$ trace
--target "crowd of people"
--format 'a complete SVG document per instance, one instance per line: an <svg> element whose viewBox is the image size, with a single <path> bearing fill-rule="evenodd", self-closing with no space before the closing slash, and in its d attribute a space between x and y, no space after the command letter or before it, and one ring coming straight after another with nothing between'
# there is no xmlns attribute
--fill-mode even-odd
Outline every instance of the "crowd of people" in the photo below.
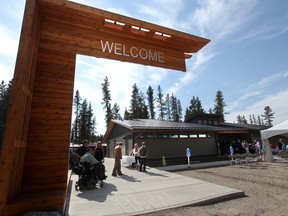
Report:
<svg viewBox="0 0 288 216"><path fill-rule="evenodd" d="M102 180L106 179L107 175L106 177L105 173L104 158L104 149L101 141L98 141L96 147L92 148L88 148L89 144L88 140L83 140L82 142L82 146L79 148L77 150L74 155L78 160L79 163L88 163L92 168L92 172L95 172L95 175L100 176L98 177Z"/></svg>
<svg viewBox="0 0 288 216"><path fill-rule="evenodd" d="M286 143L281 139L279 139L278 145L275 145L271 144L272 152L273 155L276 155L280 153L281 152L288 152L288 144L284 144Z"/></svg>
<svg viewBox="0 0 288 216"><path fill-rule="evenodd" d="M245 140L243 140L237 139L236 141L232 141L232 143L230 145L229 150L228 150L230 155L237 154L243 154L247 153L256 154L254 153L260 154L262 151L262 146L259 141L255 140L254 139L254 143L249 143Z"/></svg>
<svg viewBox="0 0 288 216"><path fill-rule="evenodd" d="M235 154L243 154L247 153L256 154L254 153L261 154L263 151L263 147L259 141L255 140L254 143L249 143L245 140L241 141L239 139L236 141L232 141L232 143L230 145L228 152L228 154L232 155ZM279 139L279 143L275 145L276 144L270 144L272 150L272 154L275 155L279 154L281 152L288 152L288 144L284 144L286 143L281 139Z"/></svg>
<svg viewBox="0 0 288 216"><path fill-rule="evenodd" d="M96 147L92 148L88 148L89 144L88 140L83 140L82 145L80 148L78 148L74 155L78 159L78 163L79 162L85 163L84 162L88 163L92 166L96 166L96 165L100 164L104 165L105 152L101 141L98 141ZM145 142L142 142L142 145L140 146L136 143L135 142L134 147L131 153L131 155L135 157L135 166L138 171L142 172L146 172L146 159L148 155L146 148ZM114 149L114 165L112 173L112 176L116 177L117 175L121 176L123 174L121 170L122 148L122 142L117 142Z"/></svg>
<svg viewBox="0 0 288 216"><path fill-rule="evenodd" d="M135 160L135 164L134 162L136 169L140 172L146 172L146 159L148 155L148 153L146 147L145 142L142 142L142 145L140 146L136 143L134 144L134 148L132 149L131 156L134 156ZM122 154L121 147L122 149L122 144L121 142L117 142L115 147L114 150L114 167L112 172L112 176L116 177L118 175L123 175L123 173L121 171L121 164Z"/></svg>
<svg viewBox="0 0 288 216"><path fill-rule="evenodd" d="M132 149L131 155L135 157L135 166L138 171L142 172L146 172L146 160L148 155L146 147L145 142L142 142L141 148L140 146L139 148L138 143L135 143L134 146L133 151Z"/></svg>
<svg viewBox="0 0 288 216"><path fill-rule="evenodd" d="M263 147L260 142L255 139L253 143L249 143L245 140L236 139L238 140L230 142L230 146L223 151L223 147L221 147L218 143L218 151L219 155L224 155L243 154L247 153L256 154L254 153L261 154L263 151ZM84 140L82 146L76 150L75 155L79 161L88 162L92 165L98 164L103 164L104 162L105 152L101 141L98 141L97 146L91 149L87 148L89 144L88 140ZM145 143L144 141L140 147L136 142L131 153L131 156L134 156L135 160L134 164L137 170L141 172L146 172L146 159L148 155ZM117 142L114 149L114 167L112 172L112 176L123 175L121 171L122 147L122 142ZM288 151L288 145L280 138L278 145L271 145L272 150L272 154L279 154L279 152L283 152Z"/></svg>

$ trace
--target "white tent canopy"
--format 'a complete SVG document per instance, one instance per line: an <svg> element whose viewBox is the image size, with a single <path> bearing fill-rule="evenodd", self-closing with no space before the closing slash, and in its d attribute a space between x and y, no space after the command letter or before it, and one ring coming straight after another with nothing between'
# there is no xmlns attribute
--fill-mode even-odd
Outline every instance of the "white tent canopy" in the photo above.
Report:
<svg viewBox="0 0 288 216"><path fill-rule="evenodd" d="M261 131L261 137L263 142L264 150L264 160L269 162L273 161L273 157L271 148L268 139L274 136L281 135L287 137L288 137L288 120L285 121L272 127L268 129L264 130Z"/></svg>
<svg viewBox="0 0 288 216"><path fill-rule="evenodd" d="M262 139L267 139L274 136L278 135L282 135L288 137L288 120L285 121L268 129L264 130L261 131L261 135Z"/></svg>

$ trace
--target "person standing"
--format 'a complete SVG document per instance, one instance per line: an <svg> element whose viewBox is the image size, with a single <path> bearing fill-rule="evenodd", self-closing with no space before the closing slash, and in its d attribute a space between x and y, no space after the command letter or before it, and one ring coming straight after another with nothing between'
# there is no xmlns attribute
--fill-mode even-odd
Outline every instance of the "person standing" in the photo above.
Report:
<svg viewBox="0 0 288 216"><path fill-rule="evenodd" d="M261 145L259 141L256 140L254 141L255 145L256 153L259 154L261 154Z"/></svg>
<svg viewBox="0 0 288 216"><path fill-rule="evenodd" d="M286 146L282 139L279 139L279 145L278 143L279 150L283 150L283 145L286 150ZM285 150L284 149L284 151L285 151Z"/></svg>
<svg viewBox="0 0 288 216"><path fill-rule="evenodd" d="M145 142L142 142L142 145L140 149L139 150L140 160L140 164L139 171L141 172L143 172L141 171L146 172L146 162L147 156L148 156L146 147Z"/></svg>
<svg viewBox="0 0 288 216"><path fill-rule="evenodd" d="M123 175L121 171L121 164L120 160L122 159L122 143L117 141L116 146L114 149L114 166L112 174L112 176L117 176L117 174L119 175Z"/></svg>
<svg viewBox="0 0 288 216"><path fill-rule="evenodd" d="M135 158L135 165L137 170L139 170L140 159L139 152L139 148L137 142L136 144L135 142L134 147L132 151L132 154Z"/></svg>
<svg viewBox="0 0 288 216"><path fill-rule="evenodd" d="M103 163L104 163L104 147L103 149L102 142L100 141L98 141L96 147L94 149L94 156L98 162Z"/></svg>

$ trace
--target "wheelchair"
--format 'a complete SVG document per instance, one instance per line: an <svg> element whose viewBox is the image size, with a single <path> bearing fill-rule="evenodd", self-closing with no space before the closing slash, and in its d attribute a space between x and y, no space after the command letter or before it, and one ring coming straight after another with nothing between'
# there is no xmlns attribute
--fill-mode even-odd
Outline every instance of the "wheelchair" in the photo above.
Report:
<svg viewBox="0 0 288 216"><path fill-rule="evenodd" d="M102 188L103 186L103 181L108 177L106 176L105 175L105 167L102 163L98 163L94 165L90 165L92 164L86 162L82 163L83 162L78 162L76 166L74 167L73 172L78 175L78 180L75 184L75 189L76 191L86 189L90 190L93 189L99 184L99 187Z"/></svg>

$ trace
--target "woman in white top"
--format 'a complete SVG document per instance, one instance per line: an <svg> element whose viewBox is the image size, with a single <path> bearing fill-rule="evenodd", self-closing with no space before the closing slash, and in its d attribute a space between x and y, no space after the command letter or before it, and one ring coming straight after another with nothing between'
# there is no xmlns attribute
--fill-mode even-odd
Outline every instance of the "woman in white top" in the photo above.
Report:
<svg viewBox="0 0 288 216"><path fill-rule="evenodd" d="M136 144L135 142L134 147L132 151L132 154L135 158L135 165L137 170L138 170L140 162L139 148L137 142Z"/></svg>

